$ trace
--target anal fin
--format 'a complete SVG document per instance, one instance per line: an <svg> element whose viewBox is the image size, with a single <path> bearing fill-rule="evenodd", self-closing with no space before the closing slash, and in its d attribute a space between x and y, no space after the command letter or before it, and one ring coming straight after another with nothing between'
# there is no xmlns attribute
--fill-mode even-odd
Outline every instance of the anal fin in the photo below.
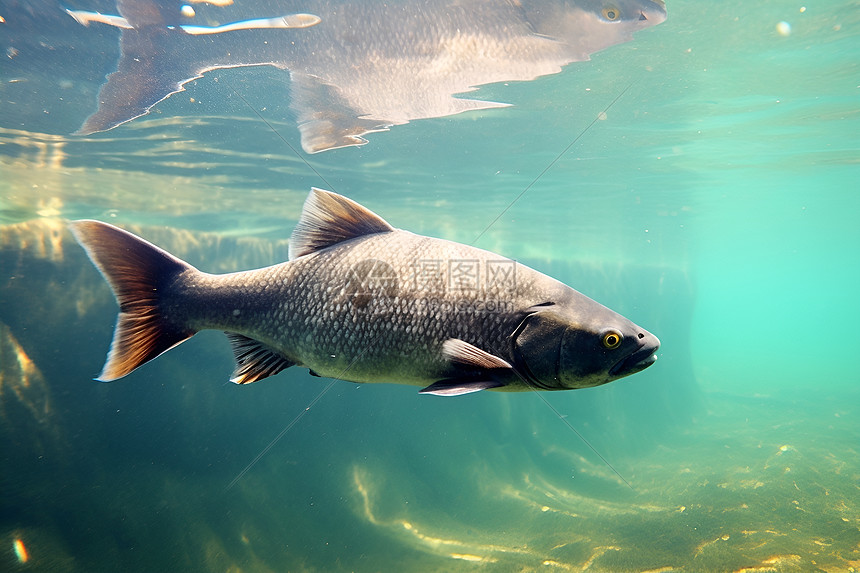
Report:
<svg viewBox="0 0 860 573"><path fill-rule="evenodd" d="M257 381L276 374L285 369L296 364L283 356L280 352L261 342L237 333L226 332L232 348L237 365L229 381L239 384L245 384Z"/></svg>

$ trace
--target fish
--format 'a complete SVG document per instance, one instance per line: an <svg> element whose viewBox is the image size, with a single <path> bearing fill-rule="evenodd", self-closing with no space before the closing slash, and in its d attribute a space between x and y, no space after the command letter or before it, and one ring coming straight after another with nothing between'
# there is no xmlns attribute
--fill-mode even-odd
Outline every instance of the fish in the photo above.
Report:
<svg viewBox="0 0 860 573"><path fill-rule="evenodd" d="M483 390L506 391L559 390L595 387L638 372L656 362L659 338L624 317L566 285L512 259L468 245L396 229L378 215L345 196L312 187L289 243L288 261L264 268L227 274L207 274L141 238L110 224L89 219L70 222L71 231L110 286L120 309L107 359L97 381L117 380L206 328L225 331L237 364L229 380L240 385L260 381L292 366L307 367L311 375L359 383L390 383L420 386L419 393L453 397Z"/></svg>
<svg viewBox="0 0 860 573"><path fill-rule="evenodd" d="M103 24L120 29L120 56L117 68L100 88L97 109L84 122L76 134L87 135L108 130L147 114L155 104L184 89L185 84L214 69L267 65L289 72L291 100L304 152L311 154L333 149L367 144L366 135L420 119L444 117L469 111L508 107L506 103L454 97L492 83L529 80L560 72L568 63L587 60L596 51L631 40L634 32L659 24L667 18L664 0L436 0L389 2L366 0L312 0L252 4L255 11L271 6L272 13L215 26L191 25L187 3L174 0L117 0L118 15L65 9L80 25Z"/></svg>

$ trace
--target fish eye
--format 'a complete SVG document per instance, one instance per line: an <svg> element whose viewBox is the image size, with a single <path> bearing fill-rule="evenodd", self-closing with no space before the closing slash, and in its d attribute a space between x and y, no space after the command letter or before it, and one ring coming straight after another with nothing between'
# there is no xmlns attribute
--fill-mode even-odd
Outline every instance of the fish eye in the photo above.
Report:
<svg viewBox="0 0 860 573"><path fill-rule="evenodd" d="M614 21L620 19L620 10L614 7L609 7L602 10L602 14L605 19L609 21Z"/></svg>
<svg viewBox="0 0 860 573"><path fill-rule="evenodd" d="M621 333L614 330L610 330L602 336L602 343L604 347L608 349L613 350L619 347L623 339L623 335Z"/></svg>

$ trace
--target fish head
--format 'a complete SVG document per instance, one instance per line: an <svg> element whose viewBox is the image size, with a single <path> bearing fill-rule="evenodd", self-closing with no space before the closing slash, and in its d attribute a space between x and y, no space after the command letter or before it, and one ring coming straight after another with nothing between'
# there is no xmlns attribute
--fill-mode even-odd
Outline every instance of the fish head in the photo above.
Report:
<svg viewBox="0 0 860 573"><path fill-rule="evenodd" d="M660 343L657 337L624 317L576 292L581 299L572 304L544 304L526 317L514 339L514 351L528 381L538 388L552 390L576 389L598 386L643 370L655 362Z"/></svg>
<svg viewBox="0 0 860 573"><path fill-rule="evenodd" d="M567 45L578 55L577 59L588 60L588 55L614 45L631 40L635 32L662 23L667 17L665 3L661 0L522 0L522 8L527 19L536 32Z"/></svg>

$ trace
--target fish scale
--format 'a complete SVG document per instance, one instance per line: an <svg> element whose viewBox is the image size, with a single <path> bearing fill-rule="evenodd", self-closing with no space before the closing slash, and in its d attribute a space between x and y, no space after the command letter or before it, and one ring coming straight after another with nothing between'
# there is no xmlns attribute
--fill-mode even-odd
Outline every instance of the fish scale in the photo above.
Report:
<svg viewBox="0 0 860 573"><path fill-rule="evenodd" d="M188 283L190 292L177 304L200 308L200 313L189 318L195 329L218 329L240 333L278 348L291 349L283 355L297 364L306 365L316 372L337 377L358 357L350 373L365 382L385 380L395 382L414 377L412 365L420 363L423 374L419 381L427 385L442 375L447 363L440 358L439 346L447 338L459 338L495 353L503 350L506 338L516 325L509 324L517 317L503 317L495 313L420 312L422 292L410 289L415 257L420 256L434 260L453 256L459 259L509 261L486 251L401 231L384 236L372 236L332 247L328 250L269 268L226 276L199 275ZM369 259L383 261L395 269L401 293L391 298L381 295L362 308L352 304L344 294L346 278L344 271ZM437 293L440 303L460 301L473 302L481 297L481 292L450 293ZM498 300L508 294L491 290L485 294ZM265 284L282 286L260 288Z"/></svg>

